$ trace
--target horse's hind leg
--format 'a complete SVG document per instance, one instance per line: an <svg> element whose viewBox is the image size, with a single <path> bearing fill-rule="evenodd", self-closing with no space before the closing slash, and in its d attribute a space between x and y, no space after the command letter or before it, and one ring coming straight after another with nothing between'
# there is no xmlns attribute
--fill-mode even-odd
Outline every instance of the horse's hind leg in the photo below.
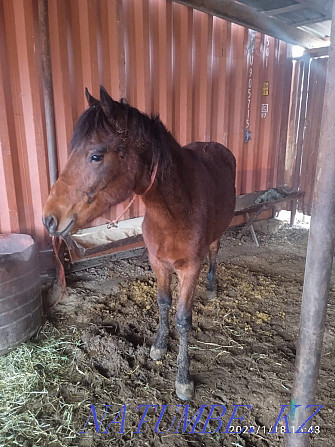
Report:
<svg viewBox="0 0 335 447"><path fill-rule="evenodd" d="M168 267L156 260L151 264L157 279L157 298L159 309L159 326L155 341L151 348L150 355L153 360L159 360L166 354L169 334L169 312L172 300L170 287L172 272L172 270Z"/></svg>
<svg viewBox="0 0 335 447"><path fill-rule="evenodd" d="M200 266L193 266L188 268L178 269L177 272L179 278L180 294L177 306L176 323L177 329L179 333L180 341L179 351L177 361L178 372L177 370L176 387L176 393L179 398L183 400L189 400L193 397L194 391L194 384L189 373L189 366L190 364L188 352L188 335L192 322L192 306L195 288L199 277Z"/></svg>
<svg viewBox="0 0 335 447"><path fill-rule="evenodd" d="M209 248L209 269L207 277L208 283L207 288L207 292L208 298L216 298L217 287L216 284L216 264L217 256L220 246L220 239L218 239L211 244Z"/></svg>

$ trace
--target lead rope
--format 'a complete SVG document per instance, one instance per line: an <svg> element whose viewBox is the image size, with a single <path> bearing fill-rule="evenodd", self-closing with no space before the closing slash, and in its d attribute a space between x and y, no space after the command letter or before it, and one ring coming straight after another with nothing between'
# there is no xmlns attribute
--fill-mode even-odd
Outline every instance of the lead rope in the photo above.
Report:
<svg viewBox="0 0 335 447"><path fill-rule="evenodd" d="M111 221L108 222L108 228L117 227L118 224L120 220L132 205L137 198L138 198L139 194L135 194L129 203L119 216L115 219ZM146 190L140 195L142 195L146 194L151 188L152 187L156 177L158 168L158 162L157 162L154 167L151 177L150 183Z"/></svg>
<svg viewBox="0 0 335 447"><path fill-rule="evenodd" d="M59 269L59 280L61 287L61 293L59 297L56 301L50 308L51 309L59 303L67 293L66 285L65 270L59 256L59 252L63 239L60 235L57 241L55 236L52 236L52 244L55 256ZM127 206L123 211L117 218L112 221L108 222L108 228L117 227L120 220L131 206L140 194L135 194ZM158 168L158 161L154 167L151 177L150 183L146 190L140 195L146 194L152 187L156 177Z"/></svg>
<svg viewBox="0 0 335 447"><path fill-rule="evenodd" d="M52 304L53 305L49 308L51 309L59 303L67 293L66 284L65 271L64 266L60 259L59 255L59 251L61 247L63 239L61 236L58 239L54 236L52 236L52 244L57 264L58 264L59 270L59 282L61 286L61 293L56 302Z"/></svg>

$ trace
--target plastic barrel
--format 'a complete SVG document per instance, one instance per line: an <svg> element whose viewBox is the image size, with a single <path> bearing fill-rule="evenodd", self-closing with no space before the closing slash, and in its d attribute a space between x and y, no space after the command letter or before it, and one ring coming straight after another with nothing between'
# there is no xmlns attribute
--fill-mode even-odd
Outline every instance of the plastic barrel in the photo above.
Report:
<svg viewBox="0 0 335 447"><path fill-rule="evenodd" d="M19 234L0 234L0 355L4 354L15 347L22 342L26 341L35 333L42 323L42 307L38 250L38 246L29 235Z"/></svg>

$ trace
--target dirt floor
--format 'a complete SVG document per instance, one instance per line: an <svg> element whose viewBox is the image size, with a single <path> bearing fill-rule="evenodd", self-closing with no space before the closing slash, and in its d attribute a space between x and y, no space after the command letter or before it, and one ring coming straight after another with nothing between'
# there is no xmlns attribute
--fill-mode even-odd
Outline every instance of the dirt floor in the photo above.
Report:
<svg viewBox="0 0 335 447"><path fill-rule="evenodd" d="M67 384L57 391L66 403L73 404L73 430L78 434L72 439L62 439L62 444L81 447L116 446L245 446L284 446L283 427L284 419L278 425L278 433L271 433L283 405L289 405L290 401L302 289L308 230L285 227L275 235L259 235L260 248L256 247L248 234L240 241L236 239L236 232L231 231L223 238L217 270L218 298L209 300L206 295L206 282L207 264L203 268L197 289L189 345L191 360L191 373L195 382L195 396L188 406L177 398L174 391L178 338L174 324L177 285L174 279L174 304L171 314L171 335L168 354L162 361L154 362L149 357L150 346L154 338L158 320L155 279L147 261L137 258L113 262L107 261L102 266L70 274L67 281L69 295L49 313L49 319L62 336L68 336L74 343L67 353L72 362L72 371ZM335 286L333 282L331 291L318 390L316 401L310 403L324 406L313 419L312 446L335 446L334 414L335 410L334 380ZM229 431L236 431L244 427L242 433L225 433L232 417L239 418L245 413L243 422L236 419L231 422ZM54 300L54 292L46 288L45 300ZM207 420L211 409L213 419ZM93 408L96 412L96 425L94 421ZM56 429L58 415L54 415ZM236 408L237 404L250 406ZM146 422L140 423L143 416Z"/></svg>

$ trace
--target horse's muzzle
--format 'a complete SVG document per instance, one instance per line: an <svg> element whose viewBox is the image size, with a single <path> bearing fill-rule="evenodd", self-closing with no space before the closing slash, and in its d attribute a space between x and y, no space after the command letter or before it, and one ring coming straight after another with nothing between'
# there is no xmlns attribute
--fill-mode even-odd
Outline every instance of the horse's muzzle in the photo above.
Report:
<svg viewBox="0 0 335 447"><path fill-rule="evenodd" d="M43 223L48 232L51 236L60 236L64 237L68 235L73 227L75 223L75 219L73 216L69 223L63 230L59 231L57 231L58 227L58 222L57 218L53 215L49 215L44 218L43 219Z"/></svg>

